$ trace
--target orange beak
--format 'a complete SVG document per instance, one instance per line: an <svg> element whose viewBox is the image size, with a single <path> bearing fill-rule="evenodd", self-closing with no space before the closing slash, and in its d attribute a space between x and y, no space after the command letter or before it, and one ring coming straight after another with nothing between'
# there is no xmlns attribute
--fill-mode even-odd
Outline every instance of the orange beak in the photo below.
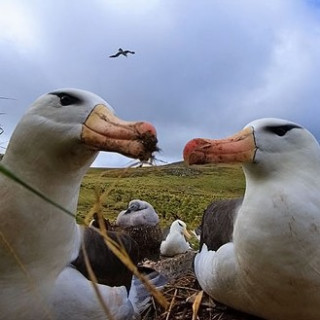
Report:
<svg viewBox="0 0 320 320"><path fill-rule="evenodd" d="M145 161L151 158L153 152L158 151L157 143L156 130L150 123L144 122L128 122L120 119L113 114L105 105L99 104L92 111L83 125L81 137L82 142L89 146L94 150L116 152L132 158L137 158L143 161Z"/></svg>
<svg viewBox="0 0 320 320"><path fill-rule="evenodd" d="M240 163L252 161L254 160L256 149L253 128L249 127L239 132L231 137L219 140L214 140L198 138L189 141L185 146L183 153L184 161L188 164L225 163Z"/></svg>

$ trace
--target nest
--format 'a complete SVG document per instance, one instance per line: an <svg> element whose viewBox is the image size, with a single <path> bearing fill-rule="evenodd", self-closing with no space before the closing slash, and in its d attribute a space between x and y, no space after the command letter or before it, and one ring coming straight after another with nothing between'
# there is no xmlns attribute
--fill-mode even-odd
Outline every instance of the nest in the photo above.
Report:
<svg viewBox="0 0 320 320"><path fill-rule="evenodd" d="M163 308L154 301L150 307L144 313L141 318L143 320L189 320L259 320L259 318L234 310L214 301L202 291L195 277L194 273L191 272L169 282L163 289L163 294L170 303L170 308L164 312ZM196 308L195 307L197 297L201 297Z"/></svg>

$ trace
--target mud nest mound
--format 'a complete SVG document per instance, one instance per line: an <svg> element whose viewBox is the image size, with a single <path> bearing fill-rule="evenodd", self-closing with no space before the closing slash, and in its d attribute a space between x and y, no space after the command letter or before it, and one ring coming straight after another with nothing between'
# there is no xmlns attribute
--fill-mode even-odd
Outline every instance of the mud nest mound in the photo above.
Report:
<svg viewBox="0 0 320 320"><path fill-rule="evenodd" d="M193 308L194 302L197 296L201 295L201 289L195 277L194 273L190 272L191 273L185 274L178 278L170 281L163 289L163 293L170 305L169 309L164 312L163 308L154 301L150 307L145 312L140 319L149 320L194 320L262 320L262 319L243 313L237 311L227 307L214 301L204 293L203 293L198 310L194 311Z"/></svg>

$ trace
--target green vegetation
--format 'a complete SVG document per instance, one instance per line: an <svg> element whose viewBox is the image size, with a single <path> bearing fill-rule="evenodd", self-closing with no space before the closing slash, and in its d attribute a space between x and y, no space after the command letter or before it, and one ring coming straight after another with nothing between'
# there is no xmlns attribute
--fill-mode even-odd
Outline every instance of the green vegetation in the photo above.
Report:
<svg viewBox="0 0 320 320"><path fill-rule="evenodd" d="M178 217L185 221L190 229L199 225L204 210L213 200L237 197L243 194L245 186L244 177L240 166L219 166L211 165L186 167L182 162L168 165L153 167L115 169L91 168L83 180L80 195L78 209L78 221L81 223L92 207L97 201L97 195L104 194L101 211L105 217L113 221L121 210L125 209L129 201L136 198L147 201L152 204L159 215L163 226L169 225Z"/></svg>

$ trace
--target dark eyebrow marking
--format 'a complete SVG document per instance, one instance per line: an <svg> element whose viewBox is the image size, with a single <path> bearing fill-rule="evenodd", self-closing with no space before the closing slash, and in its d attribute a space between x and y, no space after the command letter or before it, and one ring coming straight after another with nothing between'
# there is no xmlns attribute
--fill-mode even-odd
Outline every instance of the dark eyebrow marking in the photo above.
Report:
<svg viewBox="0 0 320 320"><path fill-rule="evenodd" d="M289 124L285 125L279 125L271 126L273 125L267 126L265 126L264 129L265 131L273 133L278 135L279 136L283 136L289 131L296 128L298 129L302 129L302 127L295 124Z"/></svg>
<svg viewBox="0 0 320 320"><path fill-rule="evenodd" d="M78 97L69 93L63 92L51 92L53 93L49 93L49 94L57 96L61 99L66 98L68 98L68 104L78 104L82 102L82 101L83 100Z"/></svg>

